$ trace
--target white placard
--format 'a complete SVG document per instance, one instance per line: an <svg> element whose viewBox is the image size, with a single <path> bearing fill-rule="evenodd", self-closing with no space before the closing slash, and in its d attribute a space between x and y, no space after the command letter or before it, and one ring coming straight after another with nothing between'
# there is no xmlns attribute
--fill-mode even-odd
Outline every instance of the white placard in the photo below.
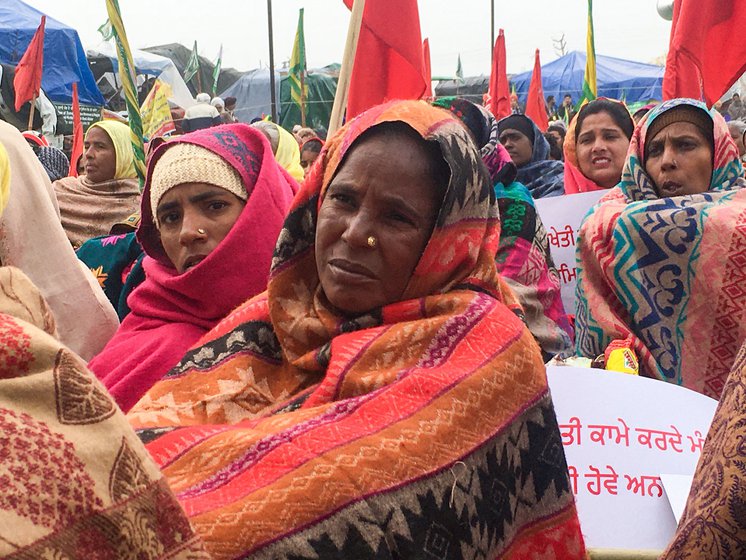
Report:
<svg viewBox="0 0 746 560"><path fill-rule="evenodd" d="M661 478L667 498L674 516L678 524L683 514L688 496L693 480L693 476L685 475L661 474Z"/></svg>
<svg viewBox="0 0 746 560"><path fill-rule="evenodd" d="M577 276L575 254L577 236L582 220L590 209L608 190L601 190L556 197L541 198L535 201L537 211L547 232L552 257L560 278L562 299L566 314L575 314L575 289Z"/></svg>
<svg viewBox="0 0 746 560"><path fill-rule="evenodd" d="M678 526L661 483L661 474L693 475L700 453L718 402L693 391L661 381L610 371L548 365L547 372L586 545L591 548L640 549L664 550Z"/></svg>

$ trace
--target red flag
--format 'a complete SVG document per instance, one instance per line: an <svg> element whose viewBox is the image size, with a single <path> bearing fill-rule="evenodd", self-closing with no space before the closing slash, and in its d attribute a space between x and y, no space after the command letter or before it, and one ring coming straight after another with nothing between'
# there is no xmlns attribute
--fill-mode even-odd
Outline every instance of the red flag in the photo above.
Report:
<svg viewBox="0 0 746 560"><path fill-rule="evenodd" d="M426 38L423 42L422 46L423 66L423 75L426 85L426 89L423 97L428 98L433 98L432 86L431 67L431 63L429 43L429 39Z"/></svg>
<svg viewBox="0 0 746 560"><path fill-rule="evenodd" d="M25 102L32 100L38 93L41 87L42 75L44 40L44 32L46 16L42 16L40 24L23 56L16 67L13 85L15 92L15 109L17 113Z"/></svg>
<svg viewBox="0 0 746 560"><path fill-rule="evenodd" d="M712 106L746 70L746 41L740 40L746 25L746 2L733 0L675 0L674 14L663 84L663 99L682 97L702 98L702 91L707 105Z"/></svg>
<svg viewBox="0 0 746 560"><path fill-rule="evenodd" d="M84 139L83 128L80 114L80 110L77 86L77 82L72 83L72 100L73 122L73 132L72 147L70 161L70 166L68 176L78 177L77 165L78 159L83 153L83 143Z"/></svg>
<svg viewBox="0 0 746 560"><path fill-rule="evenodd" d="M510 92L506 66L506 52L504 32L501 28L493 49L493 62L489 88L489 97L490 101L489 108L498 120L511 114Z"/></svg>
<svg viewBox="0 0 746 560"><path fill-rule="evenodd" d="M419 99L425 95L426 89L423 68L422 45L417 0L368 0L365 4L349 90L346 116L347 120L373 106L392 99ZM353 0L344 0L347 7L352 7Z"/></svg>
<svg viewBox="0 0 746 560"><path fill-rule="evenodd" d="M546 132L548 128L548 119L543 92L541 73L540 56L540 51L536 48L535 58L535 62L529 89L525 112L525 115L529 117L537 126L542 132Z"/></svg>

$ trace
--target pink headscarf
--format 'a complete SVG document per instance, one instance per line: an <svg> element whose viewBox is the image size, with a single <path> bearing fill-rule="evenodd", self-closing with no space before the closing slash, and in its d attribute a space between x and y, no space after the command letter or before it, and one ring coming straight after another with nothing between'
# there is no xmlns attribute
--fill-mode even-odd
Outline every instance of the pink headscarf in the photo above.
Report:
<svg viewBox="0 0 746 560"><path fill-rule="evenodd" d="M115 336L88 365L103 382L124 411L129 410L152 385L163 377L198 339L241 303L266 289L271 261L276 241L298 185L275 161L270 145L261 132L245 124L231 124L197 131L167 143L157 149L148 166L148 177L142 197L142 219L137 235L147 256L142 262L147 278L126 300L132 312L125 318ZM205 148L220 156L238 172L249 195L245 207L229 233L203 261L183 274L178 274L163 249L150 206L150 188L153 171L164 152L179 143L191 143Z"/></svg>

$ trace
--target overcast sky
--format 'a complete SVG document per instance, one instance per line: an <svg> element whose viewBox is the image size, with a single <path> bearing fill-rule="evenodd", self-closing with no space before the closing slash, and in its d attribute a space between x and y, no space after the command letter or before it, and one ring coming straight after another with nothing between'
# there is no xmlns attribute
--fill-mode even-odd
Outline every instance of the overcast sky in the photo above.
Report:
<svg viewBox="0 0 746 560"><path fill-rule="evenodd" d="M240 0L233 2L210 2L202 0L118 0L131 47L138 48L176 42L189 46L197 39L200 54L214 61L223 43L223 66L246 70L268 65L269 59L266 0ZM534 49L541 48L542 64L558 58L553 41L565 35L566 50L585 50L587 0L495 0L495 35L500 27L505 28L509 74L532 69ZM459 0L455 2L440 0L419 0L422 37L430 40L433 75L453 76L460 53L465 76L490 73L490 0ZM597 0L593 3L596 53L644 62L660 61L667 50L671 25L656 13L656 0ZM309 69L341 61L350 13L341 0L273 0L274 57L278 67L290 57L300 8L305 7L305 40ZM96 29L107 20L105 0L23 0L44 13L78 30L85 48L94 47L102 41Z"/></svg>

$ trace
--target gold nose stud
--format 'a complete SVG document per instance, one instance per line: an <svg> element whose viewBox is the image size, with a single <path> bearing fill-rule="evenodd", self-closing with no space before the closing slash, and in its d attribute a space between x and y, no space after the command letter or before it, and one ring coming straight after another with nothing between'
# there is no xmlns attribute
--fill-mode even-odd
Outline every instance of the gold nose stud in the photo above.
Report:
<svg viewBox="0 0 746 560"><path fill-rule="evenodd" d="M370 248L374 248L376 247L378 243L377 238L373 236L369 236L367 239L367 243Z"/></svg>

